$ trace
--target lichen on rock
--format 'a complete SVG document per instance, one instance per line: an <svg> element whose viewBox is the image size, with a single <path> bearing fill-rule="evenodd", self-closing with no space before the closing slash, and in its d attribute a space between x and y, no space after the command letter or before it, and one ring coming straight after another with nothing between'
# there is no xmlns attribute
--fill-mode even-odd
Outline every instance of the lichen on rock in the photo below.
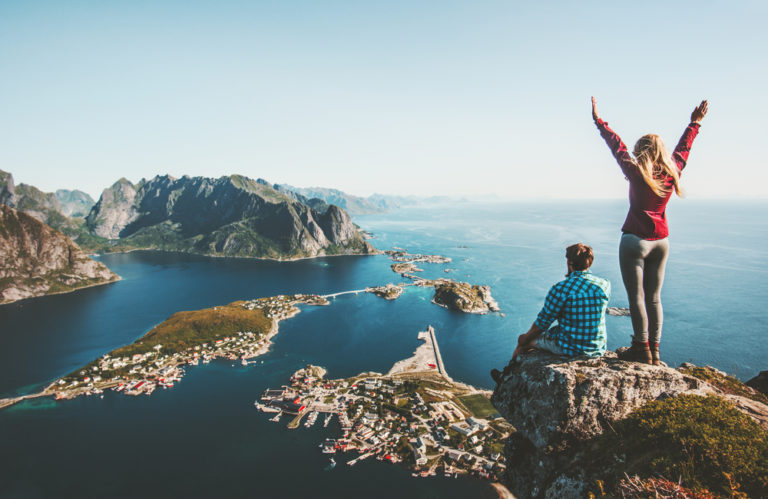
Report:
<svg viewBox="0 0 768 499"><path fill-rule="evenodd" d="M620 361L612 351L601 358L568 358L540 352L522 355L510 365L490 400L497 409L517 430L508 439L505 450L508 465L507 484L517 497L580 497L590 492L597 493L596 480L607 480L609 487L616 487L623 475L623 471L630 468L646 472L652 468L650 458L633 468L627 464L615 440L606 440L606 435L614 435L620 429L630 435L637 431L641 420L635 415L650 403L665 403L655 409L660 413L687 410L681 406L696 407L704 419L709 417L716 422L721 416L712 413L727 407L730 412L722 417L759 441L768 433L768 405L742 395L724 392L722 388L690 374L690 370ZM760 487L753 475L736 477L753 487ZM695 481L699 479L695 474L688 480L700 487L719 482ZM750 459L760 459L760 450L743 457L746 462ZM725 450L729 444L729 435L718 435ZM716 399L722 402L697 404L697 399ZM653 458L656 444L649 444L646 454ZM680 405L681 397L694 397L693 402ZM654 428L657 432L673 431L669 428ZM679 420L680 416L673 416L668 421ZM599 467L589 464L601 461ZM649 442L658 436L648 436Z"/></svg>

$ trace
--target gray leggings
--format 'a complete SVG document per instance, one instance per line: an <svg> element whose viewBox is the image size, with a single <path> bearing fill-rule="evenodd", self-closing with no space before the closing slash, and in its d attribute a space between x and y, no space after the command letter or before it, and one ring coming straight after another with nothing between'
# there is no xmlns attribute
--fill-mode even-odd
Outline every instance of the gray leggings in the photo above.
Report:
<svg viewBox="0 0 768 499"><path fill-rule="evenodd" d="M624 233L621 238L619 249L620 268L625 288L627 292L634 334L634 340L640 342L659 342L663 323L663 311L661 301L661 293L669 251L669 242L667 238L651 241L642 239L632 234Z"/></svg>

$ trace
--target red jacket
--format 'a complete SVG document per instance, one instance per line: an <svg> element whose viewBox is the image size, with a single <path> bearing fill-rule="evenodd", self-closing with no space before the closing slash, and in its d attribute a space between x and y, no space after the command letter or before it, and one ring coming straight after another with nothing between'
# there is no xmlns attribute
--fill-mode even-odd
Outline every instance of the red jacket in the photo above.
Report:
<svg viewBox="0 0 768 499"><path fill-rule="evenodd" d="M630 208L622 229L623 233L630 233L647 240L656 240L666 238L669 234L665 210L673 191L673 178L667 175L665 179L665 186L669 192L663 197L657 196L645 182L621 138L612 130L608 127L608 123L598 118L595 122L602 136L611 150L619 165L630 184L629 195ZM673 159L681 172L685 167L690 151L691 145L699 130L700 124L696 123L690 123L683 134L672 154Z"/></svg>

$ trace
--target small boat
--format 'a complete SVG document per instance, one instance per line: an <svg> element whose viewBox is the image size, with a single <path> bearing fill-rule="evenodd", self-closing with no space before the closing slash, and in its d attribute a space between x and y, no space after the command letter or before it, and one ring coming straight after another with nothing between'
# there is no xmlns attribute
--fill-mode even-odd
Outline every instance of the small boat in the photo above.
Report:
<svg viewBox="0 0 768 499"><path fill-rule="evenodd" d="M332 456L330 459L330 464L331 468L335 467L336 463L336 462L333 458Z"/></svg>
<svg viewBox="0 0 768 499"><path fill-rule="evenodd" d="M280 412L279 412L272 418L270 418L270 421L273 422L278 422L282 413Z"/></svg>

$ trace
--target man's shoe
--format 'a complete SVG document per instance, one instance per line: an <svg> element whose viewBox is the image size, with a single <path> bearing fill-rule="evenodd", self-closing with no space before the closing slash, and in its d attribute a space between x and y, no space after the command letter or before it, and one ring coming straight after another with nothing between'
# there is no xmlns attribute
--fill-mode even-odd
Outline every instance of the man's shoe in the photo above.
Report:
<svg viewBox="0 0 768 499"><path fill-rule="evenodd" d="M490 371L490 374L493 380L498 384L501 382L502 374L502 372L495 368Z"/></svg>
<svg viewBox="0 0 768 499"><path fill-rule="evenodd" d="M626 350L617 355L620 360L636 362L647 364L652 364L653 362L652 356L649 344L648 342L637 342L633 339L632 346Z"/></svg>
<svg viewBox="0 0 768 499"><path fill-rule="evenodd" d="M661 365L660 357L659 352L659 343L657 342L653 342L651 343L650 344L650 349L652 361L652 364L657 366Z"/></svg>

